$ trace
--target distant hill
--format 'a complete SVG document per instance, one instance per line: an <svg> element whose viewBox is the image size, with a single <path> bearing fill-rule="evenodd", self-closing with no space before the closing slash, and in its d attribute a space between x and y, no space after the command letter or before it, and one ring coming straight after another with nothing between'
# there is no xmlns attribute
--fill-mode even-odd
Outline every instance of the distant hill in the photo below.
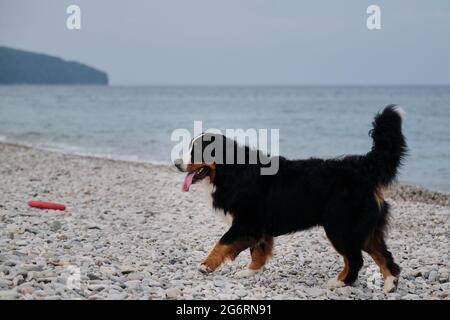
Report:
<svg viewBox="0 0 450 320"><path fill-rule="evenodd" d="M0 46L0 84L87 84L108 85L108 75L104 72L77 62L68 61L52 56L4 47Z"/></svg>

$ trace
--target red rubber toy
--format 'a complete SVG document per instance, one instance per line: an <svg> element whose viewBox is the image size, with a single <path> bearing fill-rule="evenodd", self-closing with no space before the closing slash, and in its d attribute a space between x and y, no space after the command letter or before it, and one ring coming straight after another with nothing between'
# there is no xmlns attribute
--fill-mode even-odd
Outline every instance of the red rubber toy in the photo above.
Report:
<svg viewBox="0 0 450 320"><path fill-rule="evenodd" d="M66 208L64 204L54 203L41 201L31 200L29 202L28 200L28 205L31 207L43 209L60 210L65 210Z"/></svg>

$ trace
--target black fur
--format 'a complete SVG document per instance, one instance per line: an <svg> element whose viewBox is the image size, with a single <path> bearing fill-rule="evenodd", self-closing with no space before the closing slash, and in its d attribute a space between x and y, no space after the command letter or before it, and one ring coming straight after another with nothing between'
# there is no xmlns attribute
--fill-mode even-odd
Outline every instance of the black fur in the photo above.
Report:
<svg viewBox="0 0 450 320"><path fill-rule="evenodd" d="M384 109L383 113L377 115L373 123L373 128L370 132L373 142L372 150L366 155L366 166L370 171L373 182L383 185L389 185L395 178L398 170L407 151L405 139L401 132L401 118L395 109L395 105L389 105Z"/></svg>
<svg viewBox="0 0 450 320"><path fill-rule="evenodd" d="M228 244L245 238L262 239L266 236L277 236L310 228L314 226L323 226L328 237L337 251L348 259L350 270L344 282L350 284L354 282L363 263L362 250L377 250L382 253L392 274L396 277L400 272L384 242L384 232L387 226L389 207L386 201L379 205L374 194L377 189L388 186L396 177L397 171L406 152L406 144L401 129L401 118L392 104L374 118L372 133L373 147L367 154L327 160L320 159L292 160L280 157L278 174L266 176L260 174L261 164L216 164L216 173L213 183L215 187L212 195L214 207L221 209L233 215L233 224L221 239L221 243ZM232 142L235 148L244 148L247 155L255 151ZM230 143L228 139L222 136L214 136L220 138ZM371 249L367 248L369 242L373 244Z"/></svg>

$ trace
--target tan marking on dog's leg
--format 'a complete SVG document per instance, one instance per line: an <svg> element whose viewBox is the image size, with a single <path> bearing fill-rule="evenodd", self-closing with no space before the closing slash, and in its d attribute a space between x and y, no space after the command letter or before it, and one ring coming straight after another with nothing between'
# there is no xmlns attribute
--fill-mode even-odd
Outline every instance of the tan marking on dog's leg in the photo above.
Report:
<svg viewBox="0 0 450 320"><path fill-rule="evenodd" d="M337 277L329 279L326 285L327 288L332 289L333 289L345 286L344 280L346 277L349 271L349 262L347 257L340 253L338 249L336 247L329 237L329 239L333 247L343 258L344 260L344 266L343 270L339 273Z"/></svg>
<svg viewBox="0 0 450 320"><path fill-rule="evenodd" d="M220 242L217 242L215 246L213 248L210 253L204 260L201 265L200 270L201 271L208 272L212 272L216 270L225 260L230 250L229 246L227 245L220 244Z"/></svg>
<svg viewBox="0 0 450 320"><path fill-rule="evenodd" d="M247 269L236 272L236 276L239 278L248 277L253 275L259 272L270 258L272 256L273 246L273 237L268 237L261 241L256 245L250 249L251 251L251 261Z"/></svg>
<svg viewBox="0 0 450 320"><path fill-rule="evenodd" d="M253 270L257 270L263 267L268 260L272 255L273 247L273 239L274 238L270 237L257 244L256 246L252 248L251 253L251 258L252 258L251 262L249 266L249 269Z"/></svg>
<svg viewBox="0 0 450 320"><path fill-rule="evenodd" d="M395 291L397 287L398 281L398 277L393 276L391 272L387 266L386 260L383 255L378 253L379 252L369 252L369 255L372 257L375 262L379 267L384 279L384 287L383 289L384 293L389 293Z"/></svg>
<svg viewBox="0 0 450 320"><path fill-rule="evenodd" d="M375 262L379 267L384 279L392 275L390 271L387 267L385 260L383 256L377 252L369 252L369 254Z"/></svg>
<svg viewBox="0 0 450 320"><path fill-rule="evenodd" d="M330 290L331 289L337 288L345 286L344 280L346 277L349 271L349 262L347 257L345 256L343 256L344 262L344 267L342 271L340 272L336 278L333 278L328 281L327 286Z"/></svg>
<svg viewBox="0 0 450 320"><path fill-rule="evenodd" d="M379 267L384 279L384 287L383 291L387 294L396 290L398 282L398 277L394 276L391 271L388 267L386 259L382 252L381 253L377 244L377 239L373 239L368 245L366 249L367 253L371 256L374 261Z"/></svg>
<svg viewBox="0 0 450 320"><path fill-rule="evenodd" d="M339 274L337 278L340 281L344 281L348 273L349 269L349 262L347 257L343 256L344 262L344 267L343 269Z"/></svg>
<svg viewBox="0 0 450 320"><path fill-rule="evenodd" d="M202 262L201 266L200 271L205 272L212 272L216 270L221 264L227 260L234 260L238 256L240 252L244 250L255 242L249 239L247 240L237 241L233 243L229 244L221 244L219 240L216 244L206 259Z"/></svg>

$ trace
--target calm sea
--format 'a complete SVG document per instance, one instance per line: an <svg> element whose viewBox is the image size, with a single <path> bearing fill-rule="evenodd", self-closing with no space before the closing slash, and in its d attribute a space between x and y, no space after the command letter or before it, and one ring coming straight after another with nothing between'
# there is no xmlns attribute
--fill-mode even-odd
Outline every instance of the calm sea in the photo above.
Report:
<svg viewBox="0 0 450 320"><path fill-rule="evenodd" d="M176 143L170 140L172 130L179 128L185 128L192 132L194 120L202 120L204 129L211 128L223 129L228 128L278 128L280 132L280 154L295 158L303 158L312 156L331 157L347 154L368 152L372 144L368 134L374 114L388 104L394 103L403 107L407 113L404 124L404 130L410 149L410 154L400 176L401 181L420 185L436 190L450 192L450 86L378 87L132 87L60 86L0 86L0 141L14 142L63 152L92 155L144 162L169 162L171 149Z"/></svg>

